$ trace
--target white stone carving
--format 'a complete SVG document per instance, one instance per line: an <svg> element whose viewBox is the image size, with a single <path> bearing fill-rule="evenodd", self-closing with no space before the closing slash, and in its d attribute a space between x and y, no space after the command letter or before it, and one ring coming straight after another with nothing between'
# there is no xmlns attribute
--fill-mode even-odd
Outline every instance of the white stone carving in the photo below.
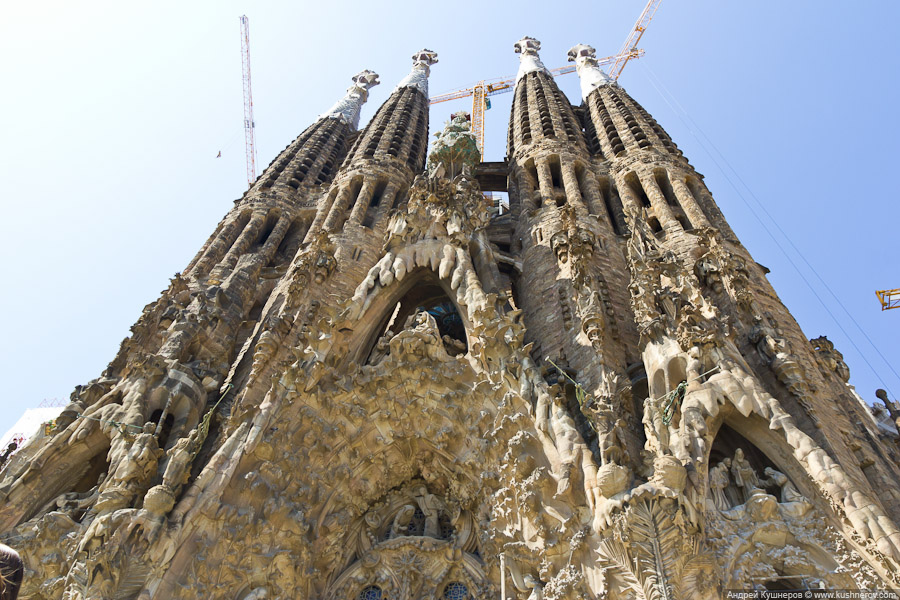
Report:
<svg viewBox="0 0 900 600"><path fill-rule="evenodd" d="M319 118L338 118L351 125L354 130L358 128L361 107L368 100L368 90L380 83L378 74L369 70L365 70L352 77L353 84L349 87L345 96Z"/></svg>
<svg viewBox="0 0 900 600"><path fill-rule="evenodd" d="M568 61L576 63L576 70L581 82L582 97L585 101L592 91L597 88L614 82L615 81L599 68L596 56L596 51L593 47L583 44L579 44L568 50Z"/></svg>

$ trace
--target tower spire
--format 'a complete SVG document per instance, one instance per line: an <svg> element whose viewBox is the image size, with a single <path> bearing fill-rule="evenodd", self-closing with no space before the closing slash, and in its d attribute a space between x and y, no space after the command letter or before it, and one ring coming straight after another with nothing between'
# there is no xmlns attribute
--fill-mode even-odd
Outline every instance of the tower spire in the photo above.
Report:
<svg viewBox="0 0 900 600"><path fill-rule="evenodd" d="M520 66L516 78L517 82L523 78L526 74L537 71L549 72L540 59L538 52L541 47L541 42L527 35L514 44L515 52L520 54Z"/></svg>
<svg viewBox="0 0 900 600"><path fill-rule="evenodd" d="M396 89L407 87L417 87L428 99L428 78L430 74L430 66L438 62L437 53L427 49L423 49L412 55L413 65L409 74L398 84Z"/></svg>
<svg viewBox="0 0 900 600"><path fill-rule="evenodd" d="M365 70L352 77L353 84L348 89L345 95L319 118L335 118L340 119L349 124L354 130L358 129L359 119L361 108L368 98L368 89L380 84L378 73L369 70Z"/></svg>
<svg viewBox="0 0 900 600"><path fill-rule="evenodd" d="M568 62L576 62L576 70L580 79L581 83L582 98L586 101L591 92L598 87L612 83L615 83L613 79L600 69L596 57L596 51L592 46L584 44L577 44L568 51Z"/></svg>

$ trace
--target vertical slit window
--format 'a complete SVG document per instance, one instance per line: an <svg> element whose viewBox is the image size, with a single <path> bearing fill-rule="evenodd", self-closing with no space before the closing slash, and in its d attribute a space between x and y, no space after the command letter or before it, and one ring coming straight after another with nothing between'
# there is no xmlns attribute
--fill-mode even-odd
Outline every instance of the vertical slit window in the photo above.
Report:
<svg viewBox="0 0 900 600"><path fill-rule="evenodd" d="M671 206L677 207L680 206L666 171L662 169L655 169L653 172L654 180L662 193L667 203Z"/></svg>
<svg viewBox="0 0 900 600"><path fill-rule="evenodd" d="M366 211L362 224L365 228L372 228L374 224L377 213L387 185L387 180L380 180L375 187L372 198Z"/></svg>
<svg viewBox="0 0 900 600"><path fill-rule="evenodd" d="M637 176L634 172L631 172L626 175L625 179L626 183L630 190L639 201L643 207L651 208L651 203L642 185Z"/></svg>

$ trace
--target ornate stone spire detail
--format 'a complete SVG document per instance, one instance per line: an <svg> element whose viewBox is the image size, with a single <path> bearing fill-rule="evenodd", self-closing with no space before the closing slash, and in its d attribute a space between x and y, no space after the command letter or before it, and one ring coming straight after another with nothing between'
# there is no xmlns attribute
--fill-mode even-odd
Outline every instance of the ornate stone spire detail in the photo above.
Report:
<svg viewBox="0 0 900 600"><path fill-rule="evenodd" d="M417 87L428 98L428 78L430 74L430 66L438 62L437 53L427 49L423 49L412 55L413 65L410 73L398 84L397 89L405 87Z"/></svg>
<svg viewBox="0 0 900 600"><path fill-rule="evenodd" d="M445 176L452 179L461 172L465 166L474 167L481 160L474 134L471 129L470 118L466 112L459 112L452 115L442 131L435 134L436 139L433 144L429 159L430 171L433 175L440 169Z"/></svg>
<svg viewBox="0 0 900 600"><path fill-rule="evenodd" d="M514 44L515 52L520 54L520 66L516 78L517 82L523 78L526 74L537 71L549 72L541 61L538 54L541 44L537 39L526 36Z"/></svg>
<svg viewBox="0 0 900 600"><path fill-rule="evenodd" d="M576 63L576 69L581 81L582 96L585 101L592 91L597 88L614 82L615 81L599 68L595 49L589 45L583 44L578 44L568 51L568 61Z"/></svg>
<svg viewBox="0 0 900 600"><path fill-rule="evenodd" d="M351 125L354 130L358 128L361 106L367 101L369 89L380 83L378 74L369 70L365 70L352 77L353 84L348 89L344 97L319 118L333 118L340 119Z"/></svg>

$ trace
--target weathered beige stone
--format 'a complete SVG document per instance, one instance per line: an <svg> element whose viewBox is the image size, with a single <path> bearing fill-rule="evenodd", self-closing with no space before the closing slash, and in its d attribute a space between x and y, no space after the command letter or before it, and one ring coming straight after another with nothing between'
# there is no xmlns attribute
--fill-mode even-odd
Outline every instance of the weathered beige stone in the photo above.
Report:
<svg viewBox="0 0 900 600"><path fill-rule="evenodd" d="M379 77L360 72L346 96L286 148L236 204L192 262L142 315L103 377L78 388L55 429L19 451L0 470L0 539L20 551L28 568L23 599L181 599L484 598L557 599L718 598L724 588L813 586L879 588L900 587L900 496L890 489L899 476L896 447L848 386L848 365L825 337L808 341L730 229L705 186L662 128L615 83L599 73L591 46L579 45L570 52L585 83L583 106L572 107L538 59L539 41L527 37L515 46L523 58L510 121L508 171L510 211L498 216L479 190L479 175L499 168L454 158L453 143L468 144L459 116L426 174L427 76L437 56L429 50L414 54L414 67L361 133L355 131L360 106Z"/></svg>

